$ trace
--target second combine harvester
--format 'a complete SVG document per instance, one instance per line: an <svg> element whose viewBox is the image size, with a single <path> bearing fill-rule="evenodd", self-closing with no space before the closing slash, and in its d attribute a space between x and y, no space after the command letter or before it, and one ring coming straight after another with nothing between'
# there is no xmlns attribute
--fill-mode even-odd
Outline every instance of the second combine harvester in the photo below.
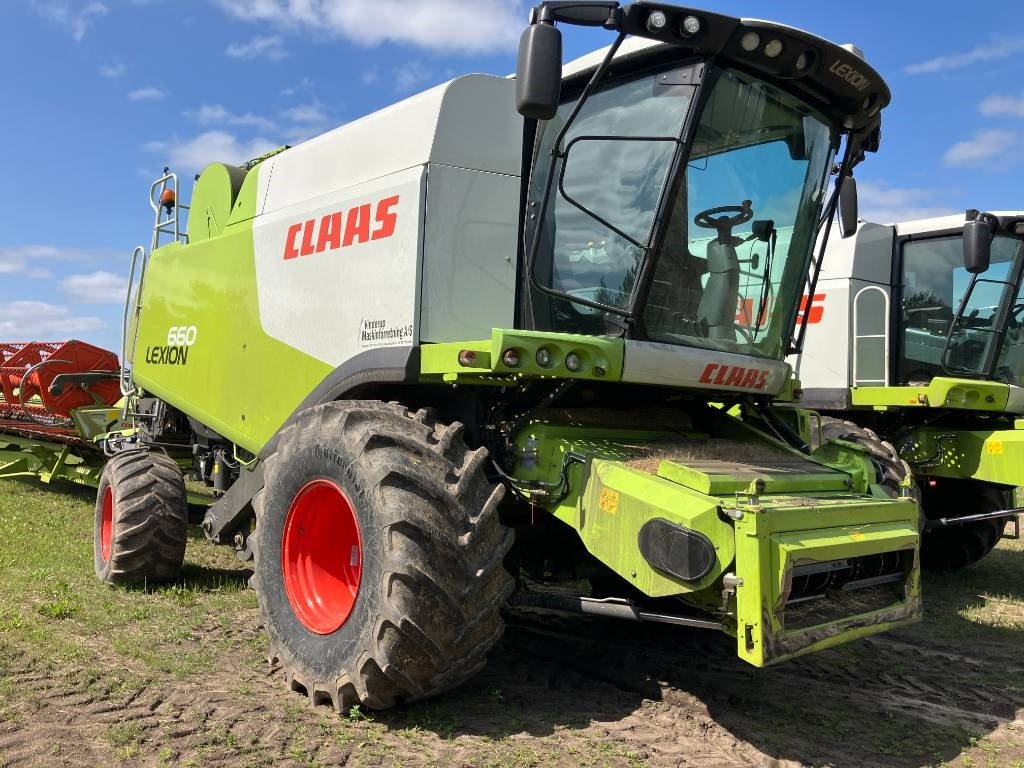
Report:
<svg viewBox="0 0 1024 768"><path fill-rule="evenodd" d="M833 441L808 454L808 414L772 408L789 395L798 303L817 275L812 246L835 215L836 188L877 141L888 88L857 53L791 27L652 3L552 2L538 6L522 39L517 79L467 75L301 144L235 167L216 163L205 168L193 191L185 234L173 174L154 186L159 207L153 252L136 251L143 276L128 311L124 387L132 422L104 442L112 453L99 489L96 513L96 572L112 583L166 576L180 567L185 537L185 493L178 465L191 457L194 476L225 492L203 521L207 535L252 560L262 619L290 686L319 702L380 708L448 690L476 672L503 630L500 612L507 602L721 630L732 637L739 657L760 667L919 618L918 510L900 462ZM562 68L559 23L605 27L617 36L611 47ZM756 275L772 306L758 322L737 322L740 272ZM736 246L751 240L774 245L781 227L789 245L755 264L741 264Z"/></svg>
<svg viewBox="0 0 1024 768"><path fill-rule="evenodd" d="M824 413L822 434L855 440L880 448L879 437L889 442L913 468L925 518L921 560L925 568L954 569L970 565L988 554L1012 525L1018 536L1013 490L1024 482L1024 212L982 213L972 210L965 216L952 216L882 225L861 221L854 237L831 242L820 282L807 310L807 341L797 368L804 390L803 403Z"/></svg>

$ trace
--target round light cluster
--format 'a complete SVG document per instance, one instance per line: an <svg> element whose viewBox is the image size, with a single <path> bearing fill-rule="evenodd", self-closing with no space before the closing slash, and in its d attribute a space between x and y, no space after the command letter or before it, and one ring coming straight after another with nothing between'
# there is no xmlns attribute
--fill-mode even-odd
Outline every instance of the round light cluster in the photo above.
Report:
<svg viewBox="0 0 1024 768"><path fill-rule="evenodd" d="M667 24L667 16L663 11L655 10L648 17L646 25L649 32L655 32L659 31L665 28Z"/></svg>
<svg viewBox="0 0 1024 768"><path fill-rule="evenodd" d="M748 31L740 38L740 45L743 50L747 52L753 52L759 47L761 39L759 33L752 31Z"/></svg>
<svg viewBox="0 0 1024 768"><path fill-rule="evenodd" d="M764 53L767 58L776 58L783 52L783 45L781 40L776 39L772 39L764 46Z"/></svg>

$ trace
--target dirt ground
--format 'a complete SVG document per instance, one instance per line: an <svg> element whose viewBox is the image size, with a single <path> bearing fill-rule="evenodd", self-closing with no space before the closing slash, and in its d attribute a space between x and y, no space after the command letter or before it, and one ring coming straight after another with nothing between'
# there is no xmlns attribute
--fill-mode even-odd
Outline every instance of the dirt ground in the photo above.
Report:
<svg viewBox="0 0 1024 768"><path fill-rule="evenodd" d="M926 620L905 630L864 640L763 671L736 660L728 638L714 632L601 621L545 620L509 613L507 632L481 675L462 689L431 701L384 713L352 713L344 718L285 689L282 675L264 662L266 643L256 627L255 596L244 587L247 573L231 554L197 539L190 543L185 572L178 584L147 590L108 589L94 581L91 557L92 495L28 483L0 482L0 722L0 766L495 766L932 766L1024 766L1024 545L1007 540L985 561L956 575L929 575L925 582Z"/></svg>

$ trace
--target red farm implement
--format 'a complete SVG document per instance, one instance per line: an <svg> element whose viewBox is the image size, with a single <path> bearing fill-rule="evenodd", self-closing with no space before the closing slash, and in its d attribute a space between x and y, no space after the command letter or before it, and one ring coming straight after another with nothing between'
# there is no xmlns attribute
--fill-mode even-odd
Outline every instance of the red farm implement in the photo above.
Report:
<svg viewBox="0 0 1024 768"><path fill-rule="evenodd" d="M113 407L121 397L119 382L119 363L116 354L83 342L74 340L61 342L0 343L0 478L33 476L48 481L57 477L87 484L95 484L104 461L103 453L89 439L93 433L104 431L103 425L116 419L119 412Z"/></svg>

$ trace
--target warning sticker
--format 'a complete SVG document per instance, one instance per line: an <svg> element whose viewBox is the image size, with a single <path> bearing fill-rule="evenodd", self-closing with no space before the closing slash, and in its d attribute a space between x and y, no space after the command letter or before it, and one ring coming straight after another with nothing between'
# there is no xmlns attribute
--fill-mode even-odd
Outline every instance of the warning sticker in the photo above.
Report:
<svg viewBox="0 0 1024 768"><path fill-rule="evenodd" d="M600 493L599 502L599 508L603 511L613 515L617 513L620 497L619 492L607 488L603 488Z"/></svg>

